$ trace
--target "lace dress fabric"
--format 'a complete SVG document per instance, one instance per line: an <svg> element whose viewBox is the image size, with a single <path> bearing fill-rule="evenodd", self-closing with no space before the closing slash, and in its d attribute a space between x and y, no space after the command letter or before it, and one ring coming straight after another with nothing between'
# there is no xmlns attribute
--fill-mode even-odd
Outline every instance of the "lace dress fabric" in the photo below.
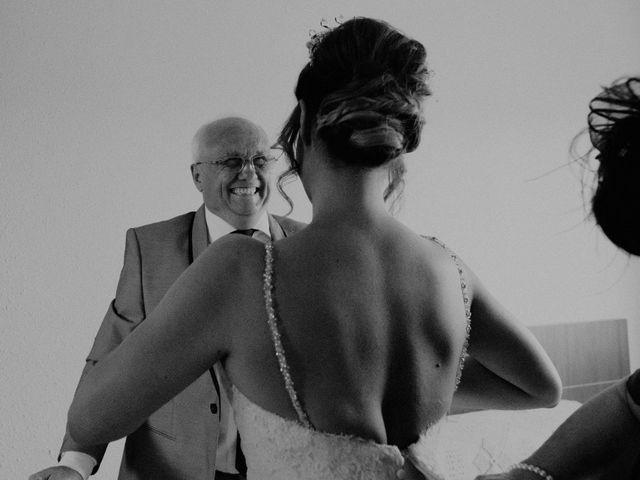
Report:
<svg viewBox="0 0 640 480"><path fill-rule="evenodd" d="M407 460L428 480L444 480L435 461L440 421L426 429L420 436L419 440L402 451L397 446L381 444L355 436L329 433L316 430L310 421L297 395L282 346L276 313L273 304L273 245L269 241L265 246L264 294L269 326L285 387L298 416L298 421L285 418L264 409L250 400L225 377L220 379L231 400L247 464L247 480L283 480L294 479L317 480L378 480L408 478ZM470 324L470 309L462 270L455 256L450 252L461 274L461 284L466 313L467 336L459 363L456 385L459 381L466 351ZM438 240L432 239L445 248Z"/></svg>

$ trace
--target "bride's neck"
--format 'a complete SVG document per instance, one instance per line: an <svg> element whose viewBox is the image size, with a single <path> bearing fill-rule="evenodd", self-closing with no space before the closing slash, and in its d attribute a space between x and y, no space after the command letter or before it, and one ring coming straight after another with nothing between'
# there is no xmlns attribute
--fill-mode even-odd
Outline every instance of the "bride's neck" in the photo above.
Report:
<svg viewBox="0 0 640 480"><path fill-rule="evenodd" d="M313 222L318 222L326 220L332 222L341 220L354 224L389 215L383 196L388 183L388 173L386 168L382 167L367 169L362 169L336 166L324 159L319 159L325 164L315 169L313 181L311 200L313 208Z"/></svg>

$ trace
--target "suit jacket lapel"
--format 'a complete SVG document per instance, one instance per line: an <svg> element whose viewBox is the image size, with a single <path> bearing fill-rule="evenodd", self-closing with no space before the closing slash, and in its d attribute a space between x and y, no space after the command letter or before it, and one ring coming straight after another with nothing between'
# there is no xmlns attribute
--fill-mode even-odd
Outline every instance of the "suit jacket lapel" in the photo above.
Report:
<svg viewBox="0 0 640 480"><path fill-rule="evenodd" d="M191 261L198 257L208 246L208 234L205 216L204 205L202 205L196 212L194 217L191 235L191 254L192 256Z"/></svg>

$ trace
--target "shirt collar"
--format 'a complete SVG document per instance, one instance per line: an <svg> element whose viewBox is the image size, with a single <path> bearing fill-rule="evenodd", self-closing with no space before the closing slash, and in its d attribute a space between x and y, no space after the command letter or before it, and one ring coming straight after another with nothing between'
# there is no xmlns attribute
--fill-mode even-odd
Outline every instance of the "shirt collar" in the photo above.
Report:
<svg viewBox="0 0 640 480"><path fill-rule="evenodd" d="M231 225L210 211L205 207L205 217L209 239L209 243L212 243L223 236L237 230L237 228ZM263 232L270 237L270 232L268 216L265 211L252 228L259 230Z"/></svg>

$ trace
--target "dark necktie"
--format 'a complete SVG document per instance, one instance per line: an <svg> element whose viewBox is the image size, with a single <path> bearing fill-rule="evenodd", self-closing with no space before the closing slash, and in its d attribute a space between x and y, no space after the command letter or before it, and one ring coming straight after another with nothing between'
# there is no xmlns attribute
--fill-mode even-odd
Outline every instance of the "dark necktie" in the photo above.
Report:
<svg viewBox="0 0 640 480"><path fill-rule="evenodd" d="M239 230L232 231L231 234L240 234L244 235L249 236L262 242L262 243L266 243L269 241L270 237L265 233L261 230L257 229L237 229Z"/></svg>
<svg viewBox="0 0 640 480"><path fill-rule="evenodd" d="M235 234L240 234L248 236L253 236L253 234L258 230L256 229L238 229L230 233Z"/></svg>
<svg viewBox="0 0 640 480"><path fill-rule="evenodd" d="M238 435L236 445L236 453L235 466L238 471L242 476L246 476L247 471L247 467L245 458L241 448L241 439L239 433Z"/></svg>

